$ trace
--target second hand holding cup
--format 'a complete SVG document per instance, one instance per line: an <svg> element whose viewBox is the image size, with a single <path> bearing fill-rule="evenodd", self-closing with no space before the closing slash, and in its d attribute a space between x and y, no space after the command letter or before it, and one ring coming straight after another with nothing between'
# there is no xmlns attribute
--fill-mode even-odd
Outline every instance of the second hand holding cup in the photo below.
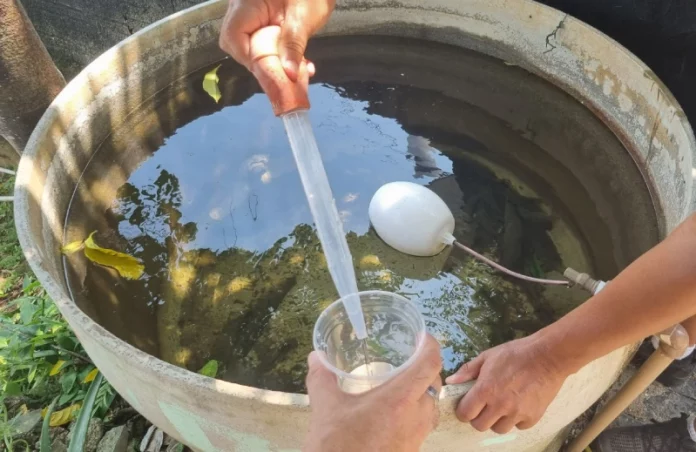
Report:
<svg viewBox="0 0 696 452"><path fill-rule="evenodd" d="M338 376L339 384L344 391L350 393L361 393L376 387L399 374L413 363L422 350L426 332L424 320L416 305L400 295L379 291L368 291L358 293L367 329L367 339L359 339L351 323L342 298L333 303L322 312L315 325L313 337L314 349L319 352L320 359L324 365Z"/></svg>

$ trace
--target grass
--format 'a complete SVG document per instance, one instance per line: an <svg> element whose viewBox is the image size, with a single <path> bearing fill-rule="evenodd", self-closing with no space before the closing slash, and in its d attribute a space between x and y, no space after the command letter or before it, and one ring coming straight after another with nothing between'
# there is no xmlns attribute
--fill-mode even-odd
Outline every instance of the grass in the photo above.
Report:
<svg viewBox="0 0 696 452"><path fill-rule="evenodd" d="M32 427L30 431L20 431L15 427L38 410L45 409L54 399L56 411L49 419L49 426L65 425L79 415L87 420L93 416L105 417L117 395L107 381L98 377L98 372L67 323L45 291L35 279L24 259L14 226L13 207L12 202L0 202L0 450L24 450L28 444L25 435L35 432L41 425ZM12 193L14 180L3 175L0 179L0 193ZM83 403L91 408L89 413L79 414Z"/></svg>
<svg viewBox="0 0 696 452"><path fill-rule="evenodd" d="M21 284L21 280L28 270L18 241L13 219L13 203L9 202L0 202L0 306ZM12 193L14 185L14 178L0 175L0 194L7 194Z"/></svg>

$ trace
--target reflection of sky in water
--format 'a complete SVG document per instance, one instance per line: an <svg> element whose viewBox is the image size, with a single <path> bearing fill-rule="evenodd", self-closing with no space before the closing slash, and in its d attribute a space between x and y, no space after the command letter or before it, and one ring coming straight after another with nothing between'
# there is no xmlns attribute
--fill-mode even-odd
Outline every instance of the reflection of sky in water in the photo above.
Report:
<svg viewBox="0 0 696 452"><path fill-rule="evenodd" d="M234 246L262 251L291 232L295 225L312 221L282 123L273 116L265 96L257 93L241 106L228 107L212 115L197 119L168 138L162 148L146 161L131 175L129 182L139 188L152 183L163 169L179 177L183 199L181 223L198 222L197 238L186 249L201 248L221 250ZM312 103L310 114L315 133L345 230L364 234L369 226L367 211L372 194L384 183L397 180L413 180L414 174L421 177L418 181L425 184L441 173L421 169L423 162L429 167L436 164L442 172L451 172L451 161L437 152L428 152L422 140L414 142L394 119L371 115L365 111L367 103L343 98L331 87L315 85L310 87Z"/></svg>

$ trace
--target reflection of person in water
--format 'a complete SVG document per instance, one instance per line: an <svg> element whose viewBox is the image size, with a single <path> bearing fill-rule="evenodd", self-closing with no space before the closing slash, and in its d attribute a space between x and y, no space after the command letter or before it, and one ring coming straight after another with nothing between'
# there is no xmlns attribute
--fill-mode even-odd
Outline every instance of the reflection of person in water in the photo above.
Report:
<svg viewBox="0 0 696 452"><path fill-rule="evenodd" d="M528 429L538 422L566 379L586 364L616 349L682 321L696 342L696 260L696 216L692 216L667 239L631 265L600 293L555 323L528 337L516 340L485 351L448 379L448 383L457 384L476 379L475 384L459 403L457 413L459 419L482 431L490 429L500 434L515 428ZM359 397L344 397L326 372L314 360L308 379L313 416L306 450L418 450L433 425L432 408L416 409L418 399L430 404L423 392L436 373L437 349L434 345L429 361L422 366L423 374L407 380L394 381ZM249 69L251 54L259 51L250 47L250 37L261 29L280 27L277 42L260 43L271 49L276 72L295 82L303 70L313 75L315 67L303 58L307 41L328 19L334 5L332 0L233 0L224 21L220 41L221 47ZM411 396L402 396L398 409L385 413L385 399L405 389ZM669 302L654 303L657 299Z"/></svg>

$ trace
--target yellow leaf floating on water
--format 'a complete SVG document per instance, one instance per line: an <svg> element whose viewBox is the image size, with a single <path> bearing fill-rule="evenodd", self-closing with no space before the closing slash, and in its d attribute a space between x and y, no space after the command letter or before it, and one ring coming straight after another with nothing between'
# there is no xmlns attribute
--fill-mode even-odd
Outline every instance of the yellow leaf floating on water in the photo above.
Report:
<svg viewBox="0 0 696 452"><path fill-rule="evenodd" d="M127 279L140 279L144 270L144 266L135 258L127 254L121 253L114 250L103 248L97 245L94 241L93 237L96 231L93 231L84 243L85 248L84 251L85 255L88 259L97 264L115 269L121 276Z"/></svg>
<svg viewBox="0 0 696 452"><path fill-rule="evenodd" d="M81 406L81 403L76 403L62 410L53 412L50 417L49 424L50 427L55 427L64 425L70 423ZM41 413L42 417L45 417L48 408L44 408Z"/></svg>
<svg viewBox="0 0 696 452"><path fill-rule="evenodd" d="M366 255L361 258L360 263L359 262L360 267L377 267L381 265L381 263L379 257L375 255Z"/></svg>
<svg viewBox="0 0 696 452"><path fill-rule="evenodd" d="M65 361L64 360L60 360L55 363L55 364L51 369L49 373L49 376L54 376L58 374L62 368L65 363Z"/></svg>
<svg viewBox="0 0 696 452"><path fill-rule="evenodd" d="M96 368L95 368L84 378L83 383L87 383L91 382L95 379L99 372L100 371Z"/></svg>
<svg viewBox="0 0 696 452"><path fill-rule="evenodd" d="M65 254L69 254L73 253L82 249L84 245L84 241L75 241L68 244L61 248L61 252Z"/></svg>
<svg viewBox="0 0 696 452"><path fill-rule="evenodd" d="M217 72L221 65L218 65L217 67L205 74L203 81L203 89L214 99L217 104L221 97L221 93L218 86L219 78Z"/></svg>

